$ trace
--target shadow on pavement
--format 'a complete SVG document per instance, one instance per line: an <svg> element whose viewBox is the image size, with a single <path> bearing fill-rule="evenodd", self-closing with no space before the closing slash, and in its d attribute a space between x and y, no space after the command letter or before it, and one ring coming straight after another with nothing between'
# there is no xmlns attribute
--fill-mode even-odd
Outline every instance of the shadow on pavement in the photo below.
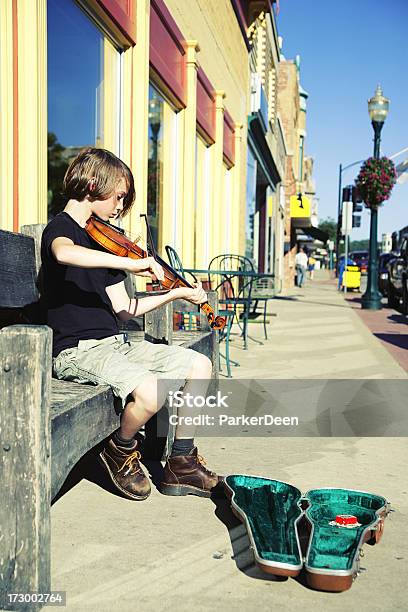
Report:
<svg viewBox="0 0 408 612"><path fill-rule="evenodd" d="M306 300L297 300L300 302L307 304L315 304L319 306L325 305L324 306L324 307L329 306L327 307L344 308L357 308L358 304L359 303L354 304L350 304L332 303L326 302L322 303L322 301L317 301L305 299ZM353 299L347 299L347 303L353 301ZM357 297L356 300L358 299Z"/></svg>
<svg viewBox="0 0 408 612"><path fill-rule="evenodd" d="M61 488L52 501L52 505L67 493L83 479L90 481L107 491L119 497L126 499L113 484L105 469L102 466L99 459L99 454L103 448L105 441L104 440L89 451L77 462L68 475Z"/></svg>
<svg viewBox="0 0 408 612"><path fill-rule="evenodd" d="M373 335L384 342L388 343L403 349L408 349L408 334L396 334L378 333L374 333Z"/></svg>
<svg viewBox="0 0 408 612"><path fill-rule="evenodd" d="M403 324L407 325L408 323L408 318L401 314L394 314L389 316L388 315L388 320L396 324Z"/></svg>
<svg viewBox="0 0 408 612"><path fill-rule="evenodd" d="M233 552L232 559L235 562L237 569L250 578L269 582L282 583L286 583L290 577L284 576L279 576L265 573L256 565L249 537L245 526L233 513L230 506L230 502L220 488L220 494L211 498L215 506L215 514L220 521L225 525L228 531ZM304 555L306 550L309 538L309 533L306 527L300 526L299 533L299 537L302 550ZM305 575L303 570L294 580L309 590L310 588L307 584Z"/></svg>
<svg viewBox="0 0 408 612"><path fill-rule="evenodd" d="M286 582L288 577L279 577L267 574L263 572L256 566L249 538L245 527L232 512L230 506L230 502L221 488L220 491L216 496L211 495L211 499L215 506L215 514L220 521L225 525L228 531L233 552L232 558L236 565L237 569L244 573L246 576L260 580L276 582Z"/></svg>
<svg viewBox="0 0 408 612"><path fill-rule="evenodd" d="M52 505L67 493L83 479L85 479L95 484L106 491L124 499L131 501L116 488L101 461L99 455L110 436L108 436L85 454L74 466L69 473L61 488L52 501ZM167 437L157 435L159 413L168 416L168 411L166 405L145 424L145 435L138 433L135 437L139 441L142 458L141 462L146 467L153 484L157 487L163 479L164 470L161 461L166 445ZM163 431L164 435L168 433L168 419L161 422L163 428L167 423L167 430Z"/></svg>
<svg viewBox="0 0 408 612"><path fill-rule="evenodd" d="M291 296L293 295L287 296L279 296L279 295L274 297L274 300L289 301L299 301L299 297L302 297L300 296Z"/></svg>

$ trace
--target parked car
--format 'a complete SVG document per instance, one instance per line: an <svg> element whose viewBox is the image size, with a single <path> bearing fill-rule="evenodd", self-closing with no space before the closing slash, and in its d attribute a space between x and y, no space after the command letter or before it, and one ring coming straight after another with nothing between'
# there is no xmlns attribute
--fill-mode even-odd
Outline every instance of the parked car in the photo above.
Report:
<svg viewBox="0 0 408 612"><path fill-rule="evenodd" d="M361 274L367 274L368 268L368 262L369 256L368 251L351 251L350 256L360 268Z"/></svg>
<svg viewBox="0 0 408 612"><path fill-rule="evenodd" d="M402 283L403 283L402 296L402 312L404 315L408 315L408 236L406 236L402 243L401 248L401 256L403 260Z"/></svg>
<svg viewBox="0 0 408 612"><path fill-rule="evenodd" d="M398 258L399 253L395 252L389 252L387 253L380 253L378 260L378 286L380 291L385 298L388 294L388 265L392 259Z"/></svg>
<svg viewBox="0 0 408 612"><path fill-rule="evenodd" d="M408 314L408 236L406 236L402 239L399 257L398 256L392 259L388 262L388 284L387 289L388 303L390 307L399 309L400 305L400 301L402 300L402 311L404 315Z"/></svg>

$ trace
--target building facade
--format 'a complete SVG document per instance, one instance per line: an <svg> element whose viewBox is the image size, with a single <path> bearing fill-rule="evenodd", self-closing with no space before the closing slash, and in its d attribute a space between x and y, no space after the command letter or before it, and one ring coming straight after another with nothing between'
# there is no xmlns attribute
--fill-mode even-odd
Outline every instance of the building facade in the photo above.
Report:
<svg viewBox="0 0 408 612"><path fill-rule="evenodd" d="M249 81L248 48L229 0L117 0L4 0L1 5L0 40L1 115L0 150L1 202L0 227L18 232L23 224L45 223L62 209L61 182L70 160L85 146L103 147L117 154L131 167L135 178L136 205L122 224L130 234L143 233L139 215L147 212L158 252L162 252L166 243L176 248L186 266L206 266L210 258L221 251L241 252L240 231L245 213L246 145L246 120L249 110Z"/></svg>
<svg viewBox="0 0 408 612"><path fill-rule="evenodd" d="M121 224L130 236L146 235L139 214L147 212L157 251L164 256L164 246L171 245L179 254L185 267L206 268L211 258L221 253L247 254L258 270L275 274L278 288L293 284L293 263L296 244L296 226L292 197L310 188L312 164L305 159L306 115L306 94L299 85L299 62L286 60L281 54L276 22L276 0L64 0L2 0L0 14L0 197L0 228L18 232L23 224L46 223L65 206L61 194L61 181L70 162L84 146L108 148L126 162L135 174L136 204Z"/></svg>
<svg viewBox="0 0 408 612"><path fill-rule="evenodd" d="M277 288L283 284L283 238L284 212L282 190L285 167L285 145L277 107L278 87L277 79L279 59L279 49L274 2L235 2L237 15L247 39L249 48L250 94L250 111L248 117L248 133L245 223L242 227L244 244L244 253L253 263L257 270L275 274Z"/></svg>
<svg viewBox="0 0 408 612"><path fill-rule="evenodd" d="M317 239L324 243L327 236L317 228L318 220L318 200L316 196L316 188L313 176L313 158L305 154L306 146L307 102L308 94L302 87L300 83L300 59L298 55L295 60L288 60L281 54L279 66L278 81L278 111L280 115L286 146L286 167L284 187L285 215L284 252L284 291L294 286L295 278L295 256L300 243L304 243L308 239Z"/></svg>

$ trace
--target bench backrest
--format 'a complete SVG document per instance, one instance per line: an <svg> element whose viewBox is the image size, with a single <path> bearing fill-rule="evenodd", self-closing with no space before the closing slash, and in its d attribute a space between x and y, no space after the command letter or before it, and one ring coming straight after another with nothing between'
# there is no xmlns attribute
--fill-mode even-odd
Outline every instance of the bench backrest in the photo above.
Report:
<svg viewBox="0 0 408 612"><path fill-rule="evenodd" d="M0 327L17 322L40 322L39 295L37 284L37 273L34 238L8 231L0 230Z"/></svg>

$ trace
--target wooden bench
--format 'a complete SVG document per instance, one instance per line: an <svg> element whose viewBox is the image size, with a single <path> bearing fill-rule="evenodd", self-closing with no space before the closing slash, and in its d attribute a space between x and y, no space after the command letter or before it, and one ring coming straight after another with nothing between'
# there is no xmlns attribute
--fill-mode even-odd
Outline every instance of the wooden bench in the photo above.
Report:
<svg viewBox="0 0 408 612"><path fill-rule="evenodd" d="M0 230L0 355L0 430L2 454L0 524L0 559L1 609L16 609L5 600L5 593L49 592L51 588L50 557L50 506L71 470L84 455L113 432L119 425L113 394L108 386L85 385L52 379L52 330L42 323L41 303L39 299L40 258L39 247L43 226L24 226L24 235ZM173 305L169 304L145 315L145 329L129 331L130 338L136 341L145 337L151 341L173 343L192 348L210 357L213 364L212 393L217 384L218 344L204 317L201 322L201 332L173 332ZM216 295L212 291L208 299L217 310ZM161 457L167 448L159 447L157 458ZM164 446L169 444L173 432L170 427L169 434ZM148 438L154 427L146 428ZM25 609L37 609L31 605Z"/></svg>

